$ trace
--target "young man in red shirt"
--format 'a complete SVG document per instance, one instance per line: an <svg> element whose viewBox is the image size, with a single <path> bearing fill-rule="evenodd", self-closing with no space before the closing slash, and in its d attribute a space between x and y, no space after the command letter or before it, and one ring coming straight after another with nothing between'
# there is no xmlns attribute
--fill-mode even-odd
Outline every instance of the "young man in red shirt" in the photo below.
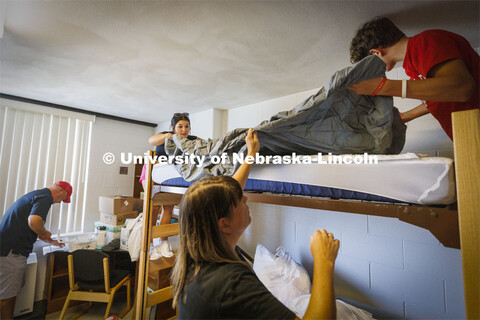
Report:
<svg viewBox="0 0 480 320"><path fill-rule="evenodd" d="M411 110L401 114L402 120L406 122L426 114L430 113L437 119L448 136L452 139L451 112L479 108L479 86L480 58L465 38L457 34L442 30L428 30L409 38L387 18L377 18L363 25L357 32L351 43L350 54L352 63L358 62L369 54L374 54L385 62L387 71L391 71L397 62L403 61L403 68L411 80L388 80L384 78L377 78L364 81L353 85L349 88L357 94L394 96L424 100L425 102Z"/></svg>

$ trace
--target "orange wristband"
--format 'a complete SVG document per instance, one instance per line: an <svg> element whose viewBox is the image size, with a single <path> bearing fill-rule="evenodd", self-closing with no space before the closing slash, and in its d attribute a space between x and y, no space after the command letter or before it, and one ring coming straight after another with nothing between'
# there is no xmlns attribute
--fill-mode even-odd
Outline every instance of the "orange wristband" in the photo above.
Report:
<svg viewBox="0 0 480 320"><path fill-rule="evenodd" d="M378 86L375 90L371 95L372 96L378 95L377 94L381 89L384 85L386 83L387 79L388 78L384 77Z"/></svg>

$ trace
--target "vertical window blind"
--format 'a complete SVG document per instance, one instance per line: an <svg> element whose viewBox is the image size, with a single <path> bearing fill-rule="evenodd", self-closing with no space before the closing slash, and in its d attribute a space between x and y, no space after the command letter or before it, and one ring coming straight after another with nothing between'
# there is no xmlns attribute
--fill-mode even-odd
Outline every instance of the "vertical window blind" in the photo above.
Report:
<svg viewBox="0 0 480 320"><path fill-rule="evenodd" d="M0 217L19 198L28 192L53 185L56 181L63 180L69 182L73 188L73 192L70 204L61 203L52 205L45 224L46 229L55 234L59 231L63 234L83 232L86 200L86 192L91 133L94 116L5 99L0 99Z"/></svg>

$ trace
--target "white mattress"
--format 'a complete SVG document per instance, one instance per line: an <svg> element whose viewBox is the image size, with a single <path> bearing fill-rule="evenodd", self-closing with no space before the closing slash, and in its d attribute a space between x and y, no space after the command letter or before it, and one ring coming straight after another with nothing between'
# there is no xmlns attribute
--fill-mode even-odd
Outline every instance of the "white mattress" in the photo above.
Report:
<svg viewBox="0 0 480 320"><path fill-rule="evenodd" d="M398 155L378 155L378 164L335 164L327 163L267 165L253 165L249 178L255 179L288 182L336 188L367 193L382 196L404 202L420 204L450 204L456 201L453 160L448 158L434 157L423 157L410 153ZM156 164L153 169L152 176L154 181L159 184L168 179L180 176L172 165ZM323 155L322 159L326 162L328 158ZM311 159L318 159L315 155Z"/></svg>

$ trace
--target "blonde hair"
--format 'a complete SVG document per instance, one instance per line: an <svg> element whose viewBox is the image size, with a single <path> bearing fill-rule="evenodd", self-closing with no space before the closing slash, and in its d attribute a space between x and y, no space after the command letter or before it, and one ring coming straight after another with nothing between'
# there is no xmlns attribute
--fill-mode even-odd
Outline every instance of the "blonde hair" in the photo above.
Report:
<svg viewBox="0 0 480 320"><path fill-rule="evenodd" d="M230 217L233 207L239 204L243 195L242 188L236 180L227 176L216 176L202 179L188 188L181 202L179 222L180 228L180 244L172 274L173 298L173 307L177 306L179 299L186 285L195 279L202 265L209 263L232 262L242 262L230 246L221 232L218 222L221 217ZM185 293L182 299L186 299Z"/></svg>

